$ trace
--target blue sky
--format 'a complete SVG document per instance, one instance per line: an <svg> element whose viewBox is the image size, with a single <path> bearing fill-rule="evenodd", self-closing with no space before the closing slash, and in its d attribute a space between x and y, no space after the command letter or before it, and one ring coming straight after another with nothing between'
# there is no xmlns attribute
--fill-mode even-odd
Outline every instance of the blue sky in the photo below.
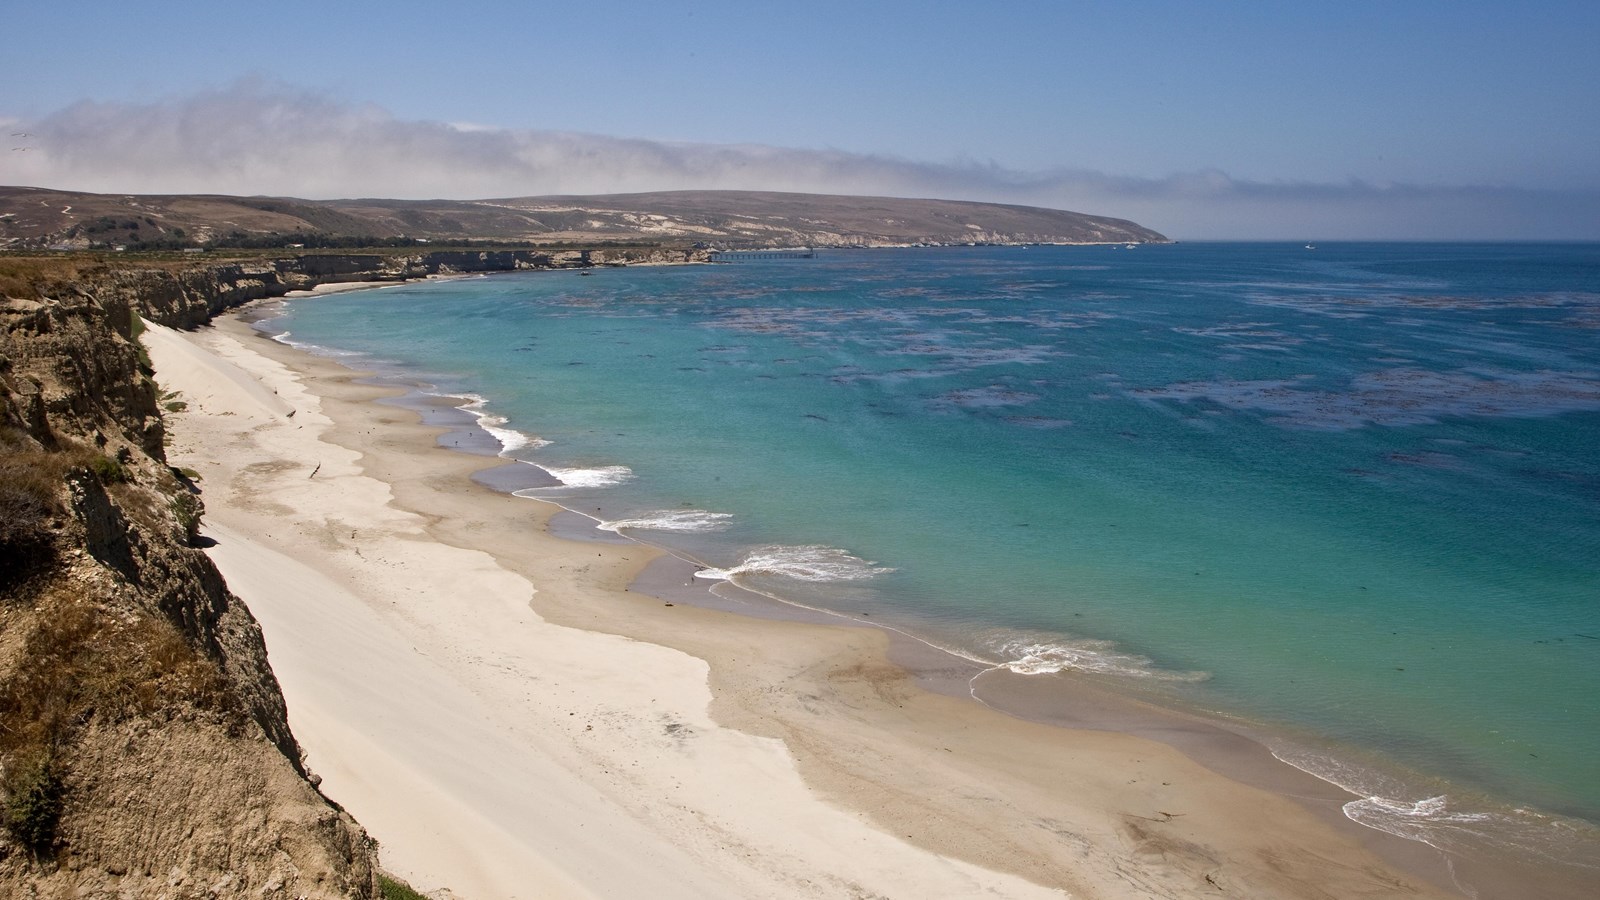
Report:
<svg viewBox="0 0 1600 900"><path fill-rule="evenodd" d="M0 61L0 114L31 148L0 158L0 182L112 191L203 190L329 196L485 196L701 187L743 187L995 199L1127 216L1179 237L1600 238L1600 3L1387 2L821 3L774 6L726 3L308 3L294 0L244 7L212 3L15 5L5 13L8 53ZM324 137L308 146L286 146L322 122Z"/></svg>

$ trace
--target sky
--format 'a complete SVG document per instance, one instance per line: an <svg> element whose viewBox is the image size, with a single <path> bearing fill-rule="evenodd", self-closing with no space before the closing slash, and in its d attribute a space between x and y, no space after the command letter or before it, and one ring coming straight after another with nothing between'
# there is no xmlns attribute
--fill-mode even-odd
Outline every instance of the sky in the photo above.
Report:
<svg viewBox="0 0 1600 900"><path fill-rule="evenodd" d="M986 200L1070 209L1132 219L1178 239L1600 239L1600 2L1354 1L1311 4L1219 0L1088 2L819 2L775 5L720 2L348 2L12 3L3 14L7 53L0 57L0 183L119 193L190 192L331 197L476 198L702 188L762 189Z"/></svg>

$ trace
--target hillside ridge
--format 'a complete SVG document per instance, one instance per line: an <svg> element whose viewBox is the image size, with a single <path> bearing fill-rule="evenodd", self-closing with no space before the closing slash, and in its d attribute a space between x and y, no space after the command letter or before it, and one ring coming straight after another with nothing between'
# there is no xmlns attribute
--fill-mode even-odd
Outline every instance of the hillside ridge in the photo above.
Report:
<svg viewBox="0 0 1600 900"><path fill-rule="evenodd" d="M473 200L403 200L372 198L331 200L217 195L96 194L29 187L0 187L0 249L66 249L203 246L282 238L284 247L313 236L438 242L477 241L531 244L637 242L731 249L787 246L870 247L921 245L1151 243L1169 242L1164 235L1127 220L1047 208L985 202L747 191L676 191L602 195L564 195Z"/></svg>

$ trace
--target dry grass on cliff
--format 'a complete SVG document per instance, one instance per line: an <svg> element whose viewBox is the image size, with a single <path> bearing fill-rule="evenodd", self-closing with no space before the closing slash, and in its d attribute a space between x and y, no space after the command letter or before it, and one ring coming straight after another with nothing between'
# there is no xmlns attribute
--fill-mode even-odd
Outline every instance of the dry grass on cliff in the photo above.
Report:
<svg viewBox="0 0 1600 900"><path fill-rule="evenodd" d="M10 837L37 855L48 855L53 846L56 824L70 800L65 791L71 767L75 732L91 723L112 724L137 718L163 720L199 714L241 726L245 719L230 696L226 680L214 664L197 654L170 622L143 614L114 614L82 587L59 579L34 597L30 616L8 615L8 627L25 629L27 635L11 647L0 684L0 820Z"/></svg>
<svg viewBox="0 0 1600 900"><path fill-rule="evenodd" d="M172 253L106 253L77 251L68 253L0 254L0 296L34 300L53 295L70 286L92 283L98 278L103 278L114 269L154 269L173 272L185 271L230 260L220 257L211 257L199 262L191 256Z"/></svg>
<svg viewBox="0 0 1600 900"><path fill-rule="evenodd" d="M48 855L53 846L56 823L70 800L66 795L75 733L89 724L201 715L236 726L245 721L216 665L196 653L173 624L147 612L113 611L113 588L109 582L79 582L59 563L57 545L73 515L67 500L68 478L91 476L129 499L132 490L148 501L126 465L88 445L71 444L59 450L45 450L15 427L0 427L0 624L0 826L10 838L36 855Z"/></svg>
<svg viewBox="0 0 1600 900"><path fill-rule="evenodd" d="M55 549L50 521L62 511L60 502L66 469L64 455L38 449L12 429L0 429L0 554L7 562L0 570L0 596L31 576L53 558Z"/></svg>
<svg viewBox="0 0 1600 900"><path fill-rule="evenodd" d="M105 485L125 484L132 479L132 473L122 462L87 446L71 445L59 450L44 450L15 428L0 427L0 556L8 563L0 571L0 597L4 595L53 557L55 522L66 514L64 495L68 473L85 469Z"/></svg>
<svg viewBox="0 0 1600 900"><path fill-rule="evenodd" d="M48 293L51 286L81 281L93 273L105 271L104 261L95 256L69 255L16 256L8 254L0 257L0 295L22 299L39 299L41 294Z"/></svg>
<svg viewBox="0 0 1600 900"><path fill-rule="evenodd" d="M197 496L174 475L159 470L155 486L135 484L136 469L86 444L70 444L61 450L43 450L16 429L0 426L0 558L7 562L0 570L0 599L7 595L54 558L55 533L59 520L68 514L63 497L68 477L74 470L87 471L112 492L120 510L146 529L169 532L175 525L181 544L194 545L204 507Z"/></svg>
<svg viewBox="0 0 1600 900"><path fill-rule="evenodd" d="M221 712L229 708L227 683L215 665L197 654L171 622L145 614L113 614L81 588L59 583L42 593L35 602L36 624L24 642L18 664L0 688L0 753L15 741L47 745L62 738L74 726L92 716L113 722L193 709Z"/></svg>

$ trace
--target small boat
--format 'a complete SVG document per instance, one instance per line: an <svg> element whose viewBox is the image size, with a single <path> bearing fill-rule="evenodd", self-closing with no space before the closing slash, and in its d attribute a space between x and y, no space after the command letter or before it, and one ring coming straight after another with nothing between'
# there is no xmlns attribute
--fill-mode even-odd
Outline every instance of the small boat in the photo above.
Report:
<svg viewBox="0 0 1600 900"><path fill-rule="evenodd" d="M1310 250L1314 250L1318 248L1312 243L1308 242L1305 246L1305 249Z"/></svg>

